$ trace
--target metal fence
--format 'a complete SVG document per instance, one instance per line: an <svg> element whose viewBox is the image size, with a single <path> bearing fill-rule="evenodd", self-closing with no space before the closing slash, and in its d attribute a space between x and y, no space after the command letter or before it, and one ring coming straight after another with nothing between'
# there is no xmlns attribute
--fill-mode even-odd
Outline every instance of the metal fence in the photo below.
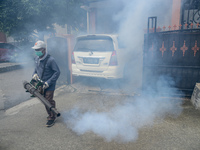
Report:
<svg viewBox="0 0 200 150"><path fill-rule="evenodd" d="M196 82L200 82L200 30L196 29L188 28L190 29L171 30L159 32L156 30L150 32L150 29L155 29L153 28L148 28L147 33L144 38L144 42L143 71L143 88L148 84L154 86L157 79L161 76L166 75L172 77L174 82L174 87L179 89L185 92L186 94L191 95L194 88ZM156 21L153 23L154 28L156 26Z"/></svg>

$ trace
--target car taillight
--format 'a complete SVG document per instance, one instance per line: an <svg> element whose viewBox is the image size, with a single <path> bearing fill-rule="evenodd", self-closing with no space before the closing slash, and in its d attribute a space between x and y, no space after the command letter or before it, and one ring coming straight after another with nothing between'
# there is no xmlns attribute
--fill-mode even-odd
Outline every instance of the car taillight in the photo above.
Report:
<svg viewBox="0 0 200 150"><path fill-rule="evenodd" d="M118 64L117 58L117 54L116 51L113 51L111 57L110 61L109 66L117 66Z"/></svg>
<svg viewBox="0 0 200 150"><path fill-rule="evenodd" d="M75 64L74 52L72 52L71 59L72 64Z"/></svg>

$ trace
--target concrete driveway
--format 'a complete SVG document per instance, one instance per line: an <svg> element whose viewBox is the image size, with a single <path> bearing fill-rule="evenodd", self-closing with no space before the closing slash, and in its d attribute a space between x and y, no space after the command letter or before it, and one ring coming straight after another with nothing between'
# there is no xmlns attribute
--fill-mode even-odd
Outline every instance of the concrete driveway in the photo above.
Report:
<svg viewBox="0 0 200 150"><path fill-rule="evenodd" d="M128 116L136 118L135 114L120 112L123 116L118 115L114 116L111 110L117 106L123 105L127 100L130 102L134 101L135 97L125 96L127 95L111 94L107 94L100 92L79 92L70 86L60 86L55 93L55 99L57 102L57 107L62 115L57 119L57 123L53 127L49 128L45 127L46 119L47 116L43 106L37 98L32 99L12 108L1 114L0 121L0 149L5 150L36 150L34 149L42 150L44 149L53 150L57 149L60 150L135 150L199 150L200 148L200 112L194 109L194 108L188 100L184 102L181 106L183 109L179 116L173 117L170 115L165 115L165 117L157 119L156 118L150 123L138 128L137 133L133 139L127 142L123 140L123 135L125 139L132 131L124 128L118 129L119 135L109 139L106 136L115 131L114 126L105 132L103 127L104 127L110 123L102 119L102 115L110 113L108 114L114 117L120 116L118 123L123 125L127 123L122 120ZM87 119L84 121L83 116L96 116L96 119L89 123ZM77 121L83 121L78 127L77 125ZM135 126L138 122L132 122L131 126ZM94 128L99 129L97 132ZM137 121L141 121L140 117ZM125 125L124 127L130 127Z"/></svg>

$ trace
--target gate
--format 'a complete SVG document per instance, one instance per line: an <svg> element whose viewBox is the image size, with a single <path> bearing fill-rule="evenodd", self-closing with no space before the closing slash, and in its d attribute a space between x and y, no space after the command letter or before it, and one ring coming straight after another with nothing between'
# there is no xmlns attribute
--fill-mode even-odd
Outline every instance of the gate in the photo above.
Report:
<svg viewBox="0 0 200 150"><path fill-rule="evenodd" d="M63 37L52 37L47 40L47 49L48 53L54 57L59 67L61 72L60 76L58 80L59 83L60 81L60 84L71 84L72 82L71 65L71 55L73 44L73 36L71 35L63 35Z"/></svg>
<svg viewBox="0 0 200 150"><path fill-rule="evenodd" d="M200 30L191 28L177 30L173 30L161 32L157 32L153 30L153 32L149 32L149 24L148 29L147 35L146 33L144 37L144 41L143 72L143 88L150 85L154 87L157 79L161 76L166 75L172 77L174 84L174 88L177 88L182 91L187 95L191 95L194 88L196 82L200 82L200 50L199 52L200 46ZM149 17L149 23L151 20L153 27L150 28L156 29L156 21L154 21L156 17Z"/></svg>

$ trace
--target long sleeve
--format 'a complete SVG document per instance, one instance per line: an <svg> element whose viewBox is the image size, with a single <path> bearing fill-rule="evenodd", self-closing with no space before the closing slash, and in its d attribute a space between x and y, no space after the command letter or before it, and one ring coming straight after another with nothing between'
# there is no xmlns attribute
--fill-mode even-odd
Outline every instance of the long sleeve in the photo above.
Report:
<svg viewBox="0 0 200 150"><path fill-rule="evenodd" d="M47 82L50 86L51 84L57 82L55 81L59 78L60 72L60 70L55 61L53 61L55 60L51 61L51 68L54 73L53 74L51 77L51 78L48 79Z"/></svg>

